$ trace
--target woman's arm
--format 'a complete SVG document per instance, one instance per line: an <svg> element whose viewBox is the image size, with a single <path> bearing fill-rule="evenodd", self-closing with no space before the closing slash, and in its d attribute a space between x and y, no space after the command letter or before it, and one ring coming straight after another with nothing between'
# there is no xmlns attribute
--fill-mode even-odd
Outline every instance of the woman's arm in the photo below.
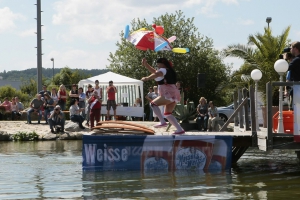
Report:
<svg viewBox="0 0 300 200"><path fill-rule="evenodd" d="M153 73L147 77L144 77L140 80L145 81L146 81L154 79L158 77L160 77L164 76L163 73L164 72L158 71L154 73Z"/></svg>
<svg viewBox="0 0 300 200"><path fill-rule="evenodd" d="M148 64L146 58L143 58L142 61L142 65L146 67L147 68L149 72L154 73L155 73L156 70L151 66Z"/></svg>

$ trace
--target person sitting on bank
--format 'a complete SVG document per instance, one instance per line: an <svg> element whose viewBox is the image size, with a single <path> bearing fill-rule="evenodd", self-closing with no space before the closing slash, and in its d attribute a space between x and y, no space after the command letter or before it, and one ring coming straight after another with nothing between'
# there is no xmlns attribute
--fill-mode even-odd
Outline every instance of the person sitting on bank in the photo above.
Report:
<svg viewBox="0 0 300 200"><path fill-rule="evenodd" d="M198 126L198 130L200 131L204 130L202 131L207 131L208 114L208 107L206 99L203 97L201 97L199 101L199 105L197 107L197 112L198 114L196 122L197 122Z"/></svg>
<svg viewBox="0 0 300 200"><path fill-rule="evenodd" d="M41 109L44 103L42 99L41 98L41 94L37 94L35 99L32 100L30 104L30 108L27 112L27 123L30 124L31 124L31 113L34 112L38 113L38 124L40 124L40 121L42 117L42 111Z"/></svg>
<svg viewBox="0 0 300 200"><path fill-rule="evenodd" d="M73 122L78 123L78 124L81 129L85 129L85 127L83 127L82 123L84 120L84 119L80 114L80 112L84 110L84 108L79 108L78 104L78 100L75 98L71 100L71 105L69 110L70 114L70 120Z"/></svg>
<svg viewBox="0 0 300 200"><path fill-rule="evenodd" d="M141 98L136 98L136 100L133 106L136 107L142 107L142 102ZM142 117L132 117L133 121L141 121L142 119Z"/></svg>
<svg viewBox="0 0 300 200"><path fill-rule="evenodd" d="M215 108L213 101L210 101L209 104L208 113L209 117L208 122L208 130L206 131L213 131L211 130L217 131L215 130L214 129L214 128L217 122L218 118L218 111L216 106Z"/></svg>
<svg viewBox="0 0 300 200"><path fill-rule="evenodd" d="M13 96L11 103L11 119L14 120L15 120L16 116L18 116L18 117L22 115L19 113L18 106L16 102L14 97Z"/></svg>
<svg viewBox="0 0 300 200"><path fill-rule="evenodd" d="M56 105L53 111L52 110L48 119L49 125L50 125L51 133L54 133L54 129L53 128L58 125L61 127L58 132L59 132L59 131L63 133L64 131L64 127L65 121L64 114L61 110L61 107L58 105Z"/></svg>
<svg viewBox="0 0 300 200"><path fill-rule="evenodd" d="M10 113L11 111L11 103L8 99L8 97L5 97L4 100L4 102L0 105L3 106L5 107L5 113Z"/></svg>
<svg viewBox="0 0 300 200"><path fill-rule="evenodd" d="M45 123L48 124L48 117L50 114L54 109L55 103L54 101L49 94L45 92L44 95L44 115Z"/></svg>

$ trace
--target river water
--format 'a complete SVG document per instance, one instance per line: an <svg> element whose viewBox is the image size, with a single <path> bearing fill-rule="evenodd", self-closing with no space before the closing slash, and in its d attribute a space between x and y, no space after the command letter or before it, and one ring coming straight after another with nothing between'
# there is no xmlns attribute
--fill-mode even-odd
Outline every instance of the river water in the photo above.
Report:
<svg viewBox="0 0 300 200"><path fill-rule="evenodd" d="M82 172L82 141L59 141L19 142L0 142L0 199L281 199L300 199L300 167L294 150L274 150L268 153L253 149L249 149L238 162L230 171L221 172L199 173L189 171L182 171L171 173L163 173L158 172L151 174L143 174L139 172Z"/></svg>

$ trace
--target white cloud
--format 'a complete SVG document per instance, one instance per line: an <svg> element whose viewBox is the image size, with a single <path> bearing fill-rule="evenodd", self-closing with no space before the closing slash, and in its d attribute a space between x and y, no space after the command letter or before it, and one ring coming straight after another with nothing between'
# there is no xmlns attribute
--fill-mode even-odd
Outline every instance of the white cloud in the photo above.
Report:
<svg viewBox="0 0 300 200"><path fill-rule="evenodd" d="M107 60L109 52L103 51L86 51L78 49L73 49L69 50L55 51L50 52L47 56L48 57L43 60L43 67L48 68L52 68L52 62L49 60L54 57L55 67L60 68L67 66L73 69L75 68L88 69L104 69L109 63Z"/></svg>
<svg viewBox="0 0 300 200"><path fill-rule="evenodd" d="M240 18L239 17L238 22L239 24L244 25L250 25L254 24L254 21L249 19L245 19L247 20Z"/></svg>
<svg viewBox="0 0 300 200"><path fill-rule="evenodd" d="M225 58L224 58L223 62L228 65L232 65L234 67L231 69L235 70L237 70L244 64L244 60L239 58L233 57L227 57Z"/></svg>
<svg viewBox="0 0 300 200"><path fill-rule="evenodd" d="M11 30L15 28L16 28L15 21L17 20L21 20L26 18L24 16L20 14L16 14L11 11L10 8L6 7L2 8L0 8L0 33L3 32Z"/></svg>
<svg viewBox="0 0 300 200"><path fill-rule="evenodd" d="M57 37L61 40L71 42L78 39L82 39L90 43L97 44L110 40L115 40L119 38L119 33L124 29L125 25L130 24L131 20L135 19L138 15L140 19L152 20L153 17L157 17L163 13L170 12L181 9L184 7L191 7L197 5L203 5L199 12L210 17L218 17L219 15L213 11L216 3L220 3L233 4L238 2L235 0L190 0L186 1L178 0L167 0L161 1L157 0L149 1L145 1L127 0L129 1L113 0L109 1L89 0L84 1L80 0L61 0L54 3L54 9L56 12L52 18L52 24L59 26L64 26L64 32L57 33Z"/></svg>
<svg viewBox="0 0 300 200"><path fill-rule="evenodd" d="M22 32L18 33L19 36L24 37L32 36L36 36L35 31L36 33L36 29L27 29L29 30L20 31Z"/></svg>

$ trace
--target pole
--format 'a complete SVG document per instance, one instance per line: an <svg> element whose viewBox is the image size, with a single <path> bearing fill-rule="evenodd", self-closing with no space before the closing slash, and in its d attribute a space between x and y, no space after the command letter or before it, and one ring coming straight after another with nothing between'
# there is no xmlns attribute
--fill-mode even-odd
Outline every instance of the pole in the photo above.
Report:
<svg viewBox="0 0 300 200"><path fill-rule="evenodd" d="M42 42L41 35L41 1L39 0L37 0L37 5L36 3L37 9L37 19L36 17L37 23L37 92L41 90L42 90L42 47L41 40Z"/></svg>
<svg viewBox="0 0 300 200"><path fill-rule="evenodd" d="M283 117L282 108L283 110L282 105L282 94L283 96L282 91L283 93L282 88L282 86L280 86L279 89L279 113L278 122L277 133L284 133ZM280 82L283 82L283 78L281 74L280 77Z"/></svg>
<svg viewBox="0 0 300 200"><path fill-rule="evenodd" d="M51 60L53 63L53 79L52 77L53 80L53 84L54 82L54 58L51 58Z"/></svg>
<svg viewBox="0 0 300 200"><path fill-rule="evenodd" d="M256 131L257 131L261 130L259 129L258 118L258 111L257 96L258 86L258 82L259 81L255 80L255 119L256 127Z"/></svg>

